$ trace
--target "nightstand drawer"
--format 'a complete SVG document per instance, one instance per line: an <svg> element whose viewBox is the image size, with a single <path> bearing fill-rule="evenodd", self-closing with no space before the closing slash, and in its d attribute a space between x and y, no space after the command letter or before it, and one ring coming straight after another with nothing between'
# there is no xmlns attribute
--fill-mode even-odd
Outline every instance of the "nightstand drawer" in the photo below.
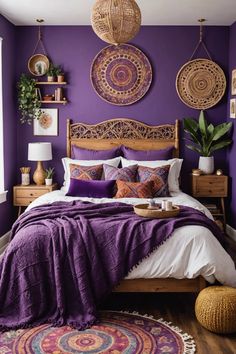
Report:
<svg viewBox="0 0 236 354"><path fill-rule="evenodd" d="M209 175L205 176L192 176L193 190L192 188L193 196L198 197L226 197L228 193L227 186L228 185L227 180L228 176L222 176Z"/></svg>
<svg viewBox="0 0 236 354"><path fill-rule="evenodd" d="M42 189L35 189L37 188L31 189L25 189L17 188L15 192L16 198L25 198L26 196L34 199L40 196L45 194L45 193L49 192L49 190L45 188L46 189L40 188Z"/></svg>
<svg viewBox="0 0 236 354"><path fill-rule="evenodd" d="M20 198L16 197L14 201L14 205L17 206L28 206L31 202L35 200L35 198L23 197Z"/></svg>

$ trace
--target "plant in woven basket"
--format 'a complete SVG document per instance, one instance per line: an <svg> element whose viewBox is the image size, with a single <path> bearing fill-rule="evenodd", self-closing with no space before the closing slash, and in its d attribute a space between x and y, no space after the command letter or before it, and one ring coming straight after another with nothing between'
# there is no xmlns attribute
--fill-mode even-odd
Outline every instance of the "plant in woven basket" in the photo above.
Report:
<svg viewBox="0 0 236 354"><path fill-rule="evenodd" d="M214 151L224 148L232 143L232 140L227 136L232 126L232 123L223 123L216 126L212 124L208 124L203 111L200 112L198 123L194 118L184 118L184 131L190 135L190 138L186 138L193 144L187 144L186 147L200 154L199 167L206 174L214 172L214 161L212 155ZM205 164L210 164L209 166L205 166Z"/></svg>
<svg viewBox="0 0 236 354"><path fill-rule="evenodd" d="M18 94L18 107L21 113L21 116L20 121L22 124L26 123L31 124L34 119L39 119L41 112L40 110L41 104L40 100L37 93L36 86L36 81L30 77L24 74L22 74L17 84Z"/></svg>

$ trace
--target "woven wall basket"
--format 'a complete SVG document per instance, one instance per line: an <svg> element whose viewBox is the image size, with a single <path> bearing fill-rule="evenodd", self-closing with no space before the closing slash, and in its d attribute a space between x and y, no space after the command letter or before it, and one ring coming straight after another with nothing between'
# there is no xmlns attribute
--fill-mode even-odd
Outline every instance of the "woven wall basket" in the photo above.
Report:
<svg viewBox="0 0 236 354"><path fill-rule="evenodd" d="M224 94L226 89L226 78L222 69L216 63L211 60L199 58L188 62L182 66L177 75L176 82L176 89L179 96L182 101L188 106L195 109L207 109L216 105L220 101Z"/></svg>

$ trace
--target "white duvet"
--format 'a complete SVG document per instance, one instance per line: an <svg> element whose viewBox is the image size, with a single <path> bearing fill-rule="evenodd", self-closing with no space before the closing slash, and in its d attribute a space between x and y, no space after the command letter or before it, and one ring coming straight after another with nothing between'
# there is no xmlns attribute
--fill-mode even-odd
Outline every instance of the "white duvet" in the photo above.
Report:
<svg viewBox="0 0 236 354"><path fill-rule="evenodd" d="M145 259L127 275L127 279L146 278L165 278L172 277L177 279L188 278L194 278L201 275L209 282L214 283L216 279L221 283L230 286L236 287L236 271L234 263L230 256L223 248L218 241L207 228L200 226L185 226L175 230L172 237L170 238L156 250ZM28 210L36 206L57 201L69 201L77 199L85 201L90 201L95 203L114 202L114 199L79 198L69 197L65 196L65 192L61 190L57 190L42 196L33 201L27 209ZM175 204L189 206L202 211L210 218L213 218L207 209L195 199L184 193L181 192L169 198L164 198L170 200ZM149 200L141 199L125 198L118 201L130 204L140 204ZM157 197L156 201L161 201Z"/></svg>

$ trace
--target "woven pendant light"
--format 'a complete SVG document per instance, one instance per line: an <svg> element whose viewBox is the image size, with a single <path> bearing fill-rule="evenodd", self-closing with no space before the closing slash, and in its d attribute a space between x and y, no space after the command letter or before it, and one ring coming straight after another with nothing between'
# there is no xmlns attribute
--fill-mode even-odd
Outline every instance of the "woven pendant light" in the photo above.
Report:
<svg viewBox="0 0 236 354"><path fill-rule="evenodd" d="M138 32L140 28L141 24L141 13L139 8L135 0L96 0L92 10L91 20L93 29L97 36L107 43L116 45L126 43L134 37Z"/></svg>

